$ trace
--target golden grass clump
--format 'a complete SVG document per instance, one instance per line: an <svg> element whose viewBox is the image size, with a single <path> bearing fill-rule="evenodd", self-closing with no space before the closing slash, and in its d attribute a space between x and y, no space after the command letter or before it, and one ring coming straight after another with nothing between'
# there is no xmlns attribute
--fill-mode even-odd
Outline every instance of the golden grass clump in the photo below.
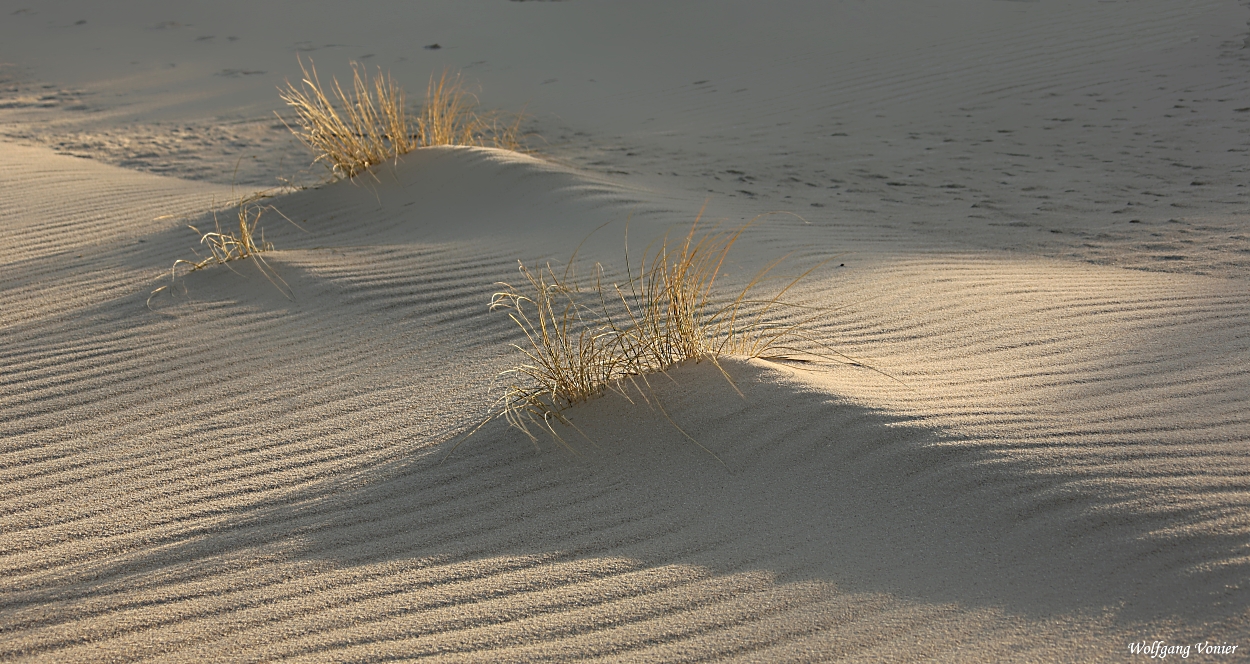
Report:
<svg viewBox="0 0 1250 664"><path fill-rule="evenodd" d="M581 290L569 275L575 255L561 277L551 266L532 269L520 264L523 281L517 286L507 283L492 297L491 310L504 309L524 333L526 345L515 345L526 361L500 374L507 386L495 410L474 430L499 417L537 441L530 425L536 425L568 447L553 424L572 425L562 411L611 389L630 399L630 392L663 409L662 404L648 397L647 375L664 372L681 362L710 360L719 368L718 358L729 356L775 360L820 358L854 362L806 334L805 327L819 314L778 321L777 310L806 308L780 300L787 291L816 268L808 269L765 300L749 297L784 258L767 265L732 298L720 298L714 290L728 254L749 224L732 231L700 231L700 215L682 240L672 243L667 235L657 246L644 252L636 274L628 267L626 283L604 287L601 268L596 270L593 286ZM722 367L721 373L734 384Z"/></svg>
<svg viewBox="0 0 1250 664"><path fill-rule="evenodd" d="M199 234L201 244L207 248L209 255L197 261L178 259L174 263L170 273L171 284L154 289L148 299L149 306L153 296L168 289L176 282L179 266L185 266L184 274L200 270L212 265L223 264L252 257L261 273L287 297L291 297L289 286L268 264L260 254L273 250L273 245L265 240L263 232L258 226L264 212L272 211L281 216L287 217L271 205L262 205L258 202L267 197L263 194L255 194L240 200L237 204L237 229L224 233L216 211L213 212L215 231L203 232L188 223L188 228ZM259 230L260 234L259 242L255 237Z"/></svg>
<svg viewBox="0 0 1250 664"><path fill-rule="evenodd" d="M314 66L306 67L300 62L303 78L300 86L289 83L279 96L297 113L299 129L287 127L318 155L315 161L323 161L336 174L353 177L373 165L409 152L416 147L406 110L405 94L389 77L380 73L369 82L369 77L363 66L353 63L353 83L349 92L345 92L335 78L330 86L323 87ZM332 96L338 99L337 108Z"/></svg>
<svg viewBox="0 0 1250 664"><path fill-rule="evenodd" d="M324 87L312 63L306 68L301 60L302 80L299 86L288 82L286 89L280 89L280 97L297 113L297 127L287 126L295 135L318 155L315 160L325 163L333 174L352 178L376 164L397 158L419 147L442 145L490 146L516 150L520 148L518 133L522 116L518 113L510 124L502 122L500 114L478 114L477 98L466 90L461 76L445 71L437 80L431 75L424 106L415 118L408 114L405 93L389 76L380 71L371 79L363 65L352 63L353 83L346 92L336 79Z"/></svg>
<svg viewBox="0 0 1250 664"><path fill-rule="evenodd" d="M519 137L520 124L524 117L521 113L513 115L510 122L504 122L505 114L495 113L477 113L477 98L467 91L460 75L445 70L437 80L431 77L427 87L426 101L418 118L418 141L421 146L452 145L488 146L518 151L522 150Z"/></svg>
<svg viewBox="0 0 1250 664"><path fill-rule="evenodd" d="M559 413L565 409L602 393L606 386L630 373L631 367L622 336L609 318L584 302L584 294L573 288L567 271L560 277L550 265L533 269L519 265L524 281L521 289L502 283L506 290L493 294L490 310L504 309L527 337L528 346L514 345L527 360L500 375L513 378L507 389L499 415L534 439L528 423L540 423L559 438L551 427L552 420L572 424ZM596 281L596 292L602 294L601 282Z"/></svg>
<svg viewBox="0 0 1250 664"><path fill-rule="evenodd" d="M732 300L724 301L715 296L714 287L729 252L750 223L732 231L710 230L697 236L700 221L698 217L687 235L676 245L671 245L667 235L653 252L644 252L637 275L614 289L629 323L621 332L627 335L630 351L639 355L635 362L645 373L660 371L687 360L715 359L720 356L735 355L749 358L778 357L777 351L793 351L791 347L779 348L778 343L802 337L801 324L777 325L765 317L775 308L795 306L780 300L782 295L812 270L802 273L767 301L747 298L785 258L780 259L765 267ZM745 315L743 310L754 308L754 314Z"/></svg>

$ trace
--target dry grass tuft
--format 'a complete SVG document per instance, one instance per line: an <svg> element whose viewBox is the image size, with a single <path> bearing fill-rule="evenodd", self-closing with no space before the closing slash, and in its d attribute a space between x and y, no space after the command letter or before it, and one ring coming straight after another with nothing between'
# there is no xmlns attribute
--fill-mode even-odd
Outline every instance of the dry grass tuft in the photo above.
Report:
<svg viewBox="0 0 1250 664"><path fill-rule="evenodd" d="M478 99L465 88L461 75L446 71L437 79L431 77L424 106L417 118L408 115L405 92L380 70L371 80L363 65L352 63L353 83L346 92L335 78L329 86L323 86L312 63L307 67L300 61L303 77L299 86L288 82L280 97L296 111L298 128L286 126L319 156L314 160L325 163L333 174L352 178L376 164L397 158L419 147L442 145L489 146L520 150L519 129L523 116L517 113L509 124L502 114L477 113Z"/></svg>
<svg viewBox="0 0 1250 664"><path fill-rule="evenodd" d="M208 249L209 255L197 261L178 259L174 263L170 273L171 284L154 289L148 299L149 307L152 297L171 288L176 282L180 266L184 267L184 274L200 270L209 266L252 258L263 275L287 297L291 297L290 287L268 264L260 254L273 250L273 245L265 240L263 232L258 226L264 212L272 211L286 219L284 215L271 205L263 205L258 202L267 197L263 194L255 194L240 200L237 204L237 230L224 232L215 210L213 214L216 231L202 232L194 226L187 227L200 235L200 243ZM259 230L260 234L259 242L255 237Z"/></svg>
<svg viewBox="0 0 1250 664"><path fill-rule="evenodd" d="M335 78L330 86L322 86L315 68L310 64L307 68L300 62L303 78L300 86L289 83L279 96L297 112L299 129L287 127L318 155L315 161L322 161L337 175L353 177L373 165L406 153L417 147L406 112L405 94L389 77L379 72L370 85L369 77L363 66L353 63L353 85L346 93Z"/></svg>
<svg viewBox="0 0 1250 664"><path fill-rule="evenodd" d="M454 145L486 146L521 151L522 147L519 138L520 124L525 117L521 114L514 114L507 123L505 113L477 113L478 99L468 92L460 75L445 70L437 80L432 76L427 87L426 101L418 118L418 141L421 146Z"/></svg>
<svg viewBox="0 0 1250 664"><path fill-rule="evenodd" d="M502 418L537 442L532 427L539 427L570 449L554 424L573 425L563 414L567 408L612 390L631 400L631 393L654 405L668 417L661 404L651 397L647 377L688 361L710 361L720 368L719 358L731 356L772 360L823 360L859 364L810 336L805 327L823 313L780 298L819 265L788 281L769 298L751 298L785 257L766 266L732 298L719 297L714 288L731 249L751 222L733 231L700 230L701 214L684 238L673 243L668 236L644 252L636 273L629 267L625 284L603 285L602 268L596 269L593 285L582 290L569 275L575 255L561 276L549 266L533 269L519 265L524 280L516 286L507 283L492 297L491 310L504 309L526 335L526 345L515 345L526 361L500 374L507 387L493 412L464 438L494 419ZM788 318L778 314L782 309L805 312ZM714 455L673 423L685 436ZM720 372L733 385L727 371Z"/></svg>
<svg viewBox="0 0 1250 664"><path fill-rule="evenodd" d="M793 360L798 357L813 357L836 361L853 361L815 339L806 332L807 325L825 312L782 299L788 291L827 261L816 264L787 282L768 298L751 297L768 281L777 281L769 275L789 257L784 255L761 269L731 300L717 295L714 287L732 247L753 221L727 232L714 227L699 234L701 212L686 236L673 244L666 235L654 251L644 251L636 278L631 271L626 286L614 286L616 296L621 300L630 325L622 330L631 336L629 347L641 357L636 363L647 372L658 372L685 361L713 361L722 356L775 360Z"/></svg>
<svg viewBox="0 0 1250 664"><path fill-rule="evenodd" d="M509 383L498 414L534 440L529 424L536 424L546 429L559 441L564 442L552 426L553 421L571 425L560 411L599 395L611 384L632 371L624 344L625 339L602 312L586 304L584 294L571 287L567 272L562 278L549 265L531 270L522 264L518 267L524 279L521 289L502 283L506 290L495 293L490 304L491 311L503 309L525 334L529 347L515 346L526 358L525 362L501 374ZM601 281L596 280L596 292L602 293Z"/></svg>

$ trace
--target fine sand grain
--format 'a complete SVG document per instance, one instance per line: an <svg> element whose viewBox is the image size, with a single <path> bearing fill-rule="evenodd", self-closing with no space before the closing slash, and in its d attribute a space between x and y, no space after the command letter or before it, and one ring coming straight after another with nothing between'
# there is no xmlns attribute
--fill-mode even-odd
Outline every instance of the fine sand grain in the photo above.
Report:
<svg viewBox="0 0 1250 664"><path fill-rule="evenodd" d="M378 4L384 22L331 2L309 12L225 2L219 10L77 3L5 9L0 33L0 261L0 661L376 661L430 657L451 661L1134 661L1130 643L1239 645L1232 655L1193 654L1185 661L1246 661L1250 632L1250 208L1245 199L1250 8L1233 1L858 3L619 3L573 2L430 2L420 17L405 3ZM733 224L779 209L744 232L724 271L726 293L787 253L783 277L828 260L786 296L824 309L810 333L867 366L721 360L734 385L711 363L687 363L649 381L665 412L610 394L568 410L574 453L493 422L446 455L499 394L493 378L515 362L516 325L487 308L496 282L516 279L517 261L562 263L580 244L579 263L622 279L626 230L631 258L666 232L684 233L707 200L707 218ZM270 201L296 224L265 216L266 261L291 290L277 290L249 259L169 277L174 259L188 259L215 211L302 168L272 118L281 79L298 77L297 51L341 78L349 59L386 68L412 93L445 64L465 70L485 108L528 109L540 156L476 147L425 147L354 178L286 191Z"/></svg>

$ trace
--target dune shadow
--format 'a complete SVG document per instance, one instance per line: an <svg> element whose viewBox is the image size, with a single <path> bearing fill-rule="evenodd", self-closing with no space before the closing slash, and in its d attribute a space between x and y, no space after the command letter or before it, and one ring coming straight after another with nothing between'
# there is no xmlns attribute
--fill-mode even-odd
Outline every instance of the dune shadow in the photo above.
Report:
<svg viewBox="0 0 1250 664"><path fill-rule="evenodd" d="M1181 510L1169 517L1139 514L1076 470L1040 472L1012 461L990 447L951 437L919 422L839 400L827 393L801 389L765 363L727 362L741 396L708 364L681 367L669 378L652 379L652 391L673 421L649 406L610 394L571 412L585 438L566 430L575 455L544 439L536 445L502 424L488 425L449 454L451 437L414 455L321 483L273 503L241 511L215 533L147 555L142 567L174 570L250 548L279 547L295 558L349 567L404 560L447 564L491 558L630 559L643 566L699 565L718 575L764 569L780 583L820 580L848 592L882 593L937 604L992 608L1030 617L1067 613L1115 613L1119 620L1216 619L1243 611L1245 598L1234 589L1247 570L1234 556L1237 542L1200 534L1164 539L1157 534L1194 516ZM721 460L682 436L674 421ZM1177 562L1197 559L1210 563L1200 571Z"/></svg>

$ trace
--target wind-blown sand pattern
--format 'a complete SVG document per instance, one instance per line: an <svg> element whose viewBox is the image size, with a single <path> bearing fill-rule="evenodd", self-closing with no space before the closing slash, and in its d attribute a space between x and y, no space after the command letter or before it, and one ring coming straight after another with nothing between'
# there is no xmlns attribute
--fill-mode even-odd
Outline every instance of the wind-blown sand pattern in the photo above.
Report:
<svg viewBox="0 0 1250 664"><path fill-rule="evenodd" d="M1195 661L1242 661L1250 647L1250 241L1245 192L1250 8L1234 2L1037 3L996 1L844 3L568 3L435 3L382 27L326 3L321 14L237 5L156 17L137 4L40 7L0 18L0 53L11 83L0 117L0 383L0 661L376 661L430 657L451 661L621 660L626 661L1131 661L1130 642L1239 644L1233 655L1191 655ZM735 223L775 209L745 233L725 276L730 288L782 254L789 274L826 260L789 298L828 309L811 328L821 340L873 367L725 360L740 395L710 363L684 365L650 382L670 418L724 462L693 445L659 411L612 394L567 411L589 440L570 434L579 456L493 423L447 454L491 404L493 376L514 363L519 331L487 306L496 281L515 279L517 262L562 261L589 235L578 256L620 278L626 225L632 254L668 230L686 230L707 199L709 217ZM265 133L282 76L298 73L294 52L313 53L324 72L371 53L412 91L444 63L481 78L483 104L528 109L547 142L534 157L485 148L423 148L364 177L282 193L271 201L297 225L266 215L267 260L295 296L290 300L246 260L187 274L149 300L177 258L188 258L215 210L281 172L287 138ZM126 132L162 149L125 157ZM239 156L253 156L242 188L229 186ZM161 134L161 127L223 127L219 132L184 132Z"/></svg>

